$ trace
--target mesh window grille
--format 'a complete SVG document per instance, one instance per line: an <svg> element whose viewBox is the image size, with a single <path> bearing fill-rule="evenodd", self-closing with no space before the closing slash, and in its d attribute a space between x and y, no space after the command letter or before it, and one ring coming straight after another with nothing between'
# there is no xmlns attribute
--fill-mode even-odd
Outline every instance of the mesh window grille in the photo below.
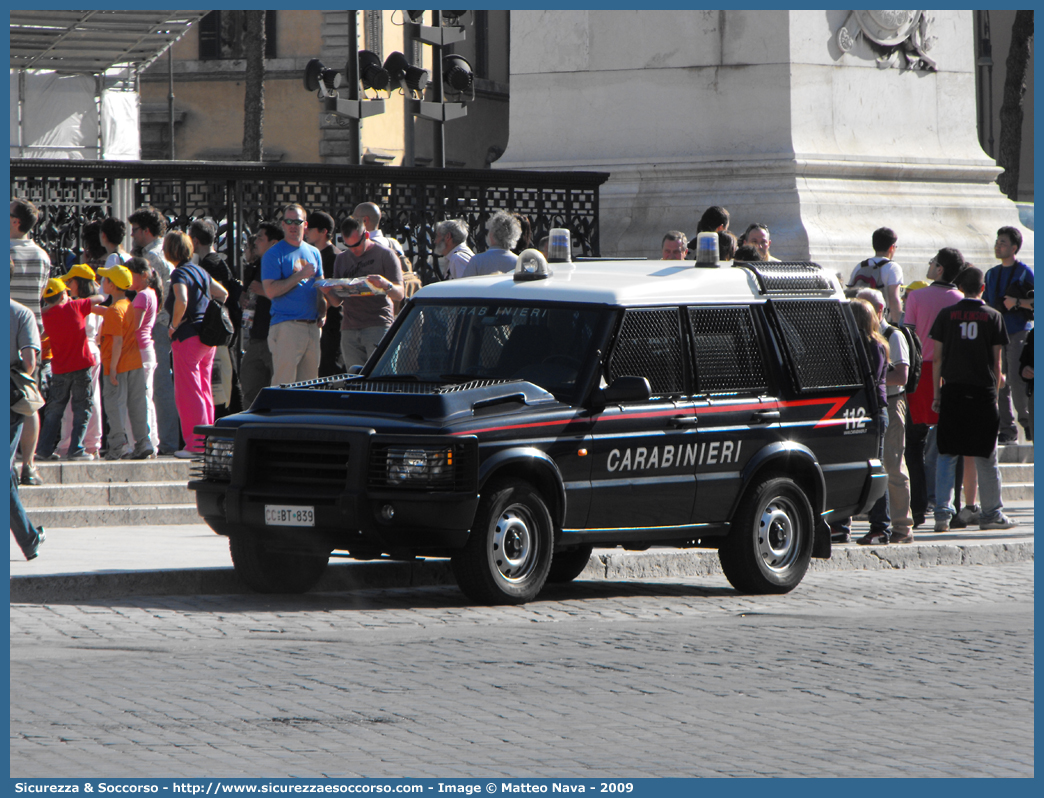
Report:
<svg viewBox="0 0 1044 798"><path fill-rule="evenodd" d="M756 275L763 293L769 294L778 293L800 294L817 293L831 290L831 283L816 264L804 262L757 262L743 265Z"/></svg>
<svg viewBox="0 0 1044 798"><path fill-rule="evenodd" d="M691 307L689 313L694 341L694 357L697 394L760 392L767 387L766 373L750 307L725 307L707 308Z"/></svg>
<svg viewBox="0 0 1044 798"><path fill-rule="evenodd" d="M654 395L682 393L684 389L681 342L678 309L632 310L626 312L609 365L610 381L620 376L642 376L648 379Z"/></svg>
<svg viewBox="0 0 1044 798"><path fill-rule="evenodd" d="M772 302L797 383L797 388L801 391L847 387L858 387L860 383L850 333L843 317L840 303L836 301L809 301L793 300Z"/></svg>
<svg viewBox="0 0 1044 798"><path fill-rule="evenodd" d="M400 333L397 345L386 354L387 363L377 376L419 373L439 374L454 372L456 363L455 352L458 336L464 320L457 308L437 307L424 307L416 309Z"/></svg>

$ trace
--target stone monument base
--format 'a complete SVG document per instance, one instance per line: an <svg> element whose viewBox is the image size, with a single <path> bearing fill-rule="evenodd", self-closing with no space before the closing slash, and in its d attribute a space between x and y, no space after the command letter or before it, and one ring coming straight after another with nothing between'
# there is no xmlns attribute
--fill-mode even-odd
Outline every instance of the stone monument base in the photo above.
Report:
<svg viewBox="0 0 1044 798"><path fill-rule="evenodd" d="M731 212L730 230L739 237L751 222L765 223L770 231L773 255L784 260L811 260L847 277L856 263L872 255L871 235L878 226L892 226L901 234L896 256L908 282L924 277L929 259L943 246L958 247L969 261L986 269L996 263L991 246L998 228L1007 225L1021 226L1017 207L1001 194L994 180L999 169L988 165L872 163L857 161L752 158L745 161L613 166L598 163L597 168L611 170L611 177L601 190L600 236L602 256L658 256L661 233L674 228L694 237L696 221L705 207L721 204ZM1024 241L1021 260L1033 264L1033 230L1023 229Z"/></svg>
<svg viewBox="0 0 1044 798"><path fill-rule="evenodd" d="M737 236L753 221L769 226L774 257L813 260L846 276L856 264L872 254L871 233L880 226L892 227L900 237L896 258L909 282L924 276L929 258L942 246L957 246L977 266L992 267L996 229L1006 225L1022 227L1018 209L997 187L998 166L982 150L976 135L974 30L971 11L872 11L767 9L754 11L511 11L511 93L509 142L496 168L602 171L612 175L600 192L600 248L603 256L659 256L662 235L671 229L693 235L702 212L712 204L727 207ZM1024 228L1023 261L1033 263L1033 231Z"/></svg>

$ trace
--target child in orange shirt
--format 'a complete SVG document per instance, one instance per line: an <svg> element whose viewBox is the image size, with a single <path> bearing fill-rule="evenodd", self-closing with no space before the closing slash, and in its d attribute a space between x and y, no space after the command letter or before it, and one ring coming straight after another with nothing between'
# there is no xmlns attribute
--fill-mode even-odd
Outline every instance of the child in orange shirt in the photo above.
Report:
<svg viewBox="0 0 1044 798"><path fill-rule="evenodd" d="M156 456L149 436L150 432L147 413L145 370L135 335L136 318L126 293L132 283L132 273L121 264L97 270L102 279L102 292L111 295L113 300L109 307L95 310L104 316L100 333L103 375L102 382L102 396L109 427L107 460L126 459L146 459ZM127 451L127 438L124 422L125 412L129 418L135 445L132 451Z"/></svg>

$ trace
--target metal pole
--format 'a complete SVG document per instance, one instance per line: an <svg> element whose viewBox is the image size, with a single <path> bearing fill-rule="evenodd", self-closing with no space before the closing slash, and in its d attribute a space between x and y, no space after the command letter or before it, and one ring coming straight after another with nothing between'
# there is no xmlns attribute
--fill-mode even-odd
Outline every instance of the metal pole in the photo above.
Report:
<svg viewBox="0 0 1044 798"><path fill-rule="evenodd" d="M168 105L169 127L169 159L173 161L175 157L174 124L174 100L173 55L173 44L168 49Z"/></svg>
<svg viewBox="0 0 1044 798"><path fill-rule="evenodd" d="M432 47L433 64L432 73L432 80L434 84L434 92L433 101L441 107L444 101L444 94L442 68L442 47L438 45ZM445 168L445 160L444 119L434 120L433 164L437 168ZM439 10L433 10L433 26L437 29L442 28L441 14Z"/></svg>
<svg viewBox="0 0 1044 798"><path fill-rule="evenodd" d="M102 160L104 155L103 150L103 140L102 136L103 124L103 113L104 105L103 101L104 83L104 79L102 73L96 73L95 78L96 110L98 122L96 141L96 160Z"/></svg>
<svg viewBox="0 0 1044 798"><path fill-rule="evenodd" d="M25 120L25 90L26 70L20 69L18 77L18 112L19 116L18 121L18 135L19 155L20 159L25 157L25 134L24 130Z"/></svg>
<svg viewBox="0 0 1044 798"><path fill-rule="evenodd" d="M404 126L404 143L403 166L410 167L415 167L415 120L413 114L409 112L408 102L404 102L404 112L403 116ZM402 26L403 32L403 51L410 63L414 63L414 41L410 34L411 25L408 21Z"/></svg>
<svg viewBox="0 0 1044 798"><path fill-rule="evenodd" d="M358 101L360 97L359 66L358 55L358 29L357 10L348 10L348 37L349 53L347 61L348 99L352 101ZM361 120L357 118L349 118L349 162L354 165L361 165Z"/></svg>

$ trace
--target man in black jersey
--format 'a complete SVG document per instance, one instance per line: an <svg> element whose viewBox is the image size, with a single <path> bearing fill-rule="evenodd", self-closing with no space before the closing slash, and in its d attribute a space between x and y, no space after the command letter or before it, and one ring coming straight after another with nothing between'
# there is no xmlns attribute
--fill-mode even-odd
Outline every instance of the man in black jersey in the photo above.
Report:
<svg viewBox="0 0 1044 798"><path fill-rule="evenodd" d="M968 267L958 275L956 284L966 298L939 311L929 336L935 341L933 361L934 398L932 407L939 415L937 442L940 455L936 471L935 532L946 532L954 512L953 498L955 470L959 455L975 457L981 504L980 529L1008 529L1017 523L1004 515L996 447L1000 421L997 398L1004 381L1001 362L1008 335L1001 314L983 302L984 276L980 268Z"/></svg>

